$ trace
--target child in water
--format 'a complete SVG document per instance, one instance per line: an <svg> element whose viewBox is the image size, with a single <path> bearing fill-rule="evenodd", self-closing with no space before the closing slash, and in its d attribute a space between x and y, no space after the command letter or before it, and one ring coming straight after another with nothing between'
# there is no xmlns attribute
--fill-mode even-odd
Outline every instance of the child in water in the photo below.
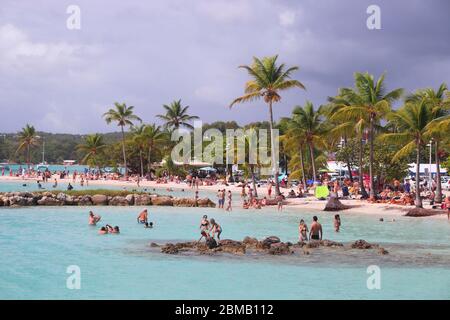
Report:
<svg viewBox="0 0 450 320"><path fill-rule="evenodd" d="M153 222L148 223L147 221L144 226L144 228L153 228Z"/></svg>
<svg viewBox="0 0 450 320"><path fill-rule="evenodd" d="M339 232L341 224L341 220L339 214L336 214L334 218L334 227L336 232Z"/></svg>

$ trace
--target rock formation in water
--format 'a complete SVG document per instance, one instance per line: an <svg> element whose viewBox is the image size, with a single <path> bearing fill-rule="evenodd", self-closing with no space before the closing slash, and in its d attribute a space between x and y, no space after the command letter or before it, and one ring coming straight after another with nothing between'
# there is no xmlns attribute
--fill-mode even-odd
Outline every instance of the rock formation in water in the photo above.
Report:
<svg viewBox="0 0 450 320"><path fill-rule="evenodd" d="M70 193L58 192L60 193L50 192L7 192L5 193L0 193L0 206L18 207L23 206L97 206L105 205L114 206L145 206L149 205L162 206L191 207L216 207L215 203L208 198L200 199L196 200L192 198L183 198L168 196L162 196L154 194L144 194L132 193L125 195L108 196L103 194L83 195L70 195Z"/></svg>
<svg viewBox="0 0 450 320"><path fill-rule="evenodd" d="M341 243L329 240L315 240L307 242L299 242L294 244L289 242L282 242L277 236L272 236L260 241L255 238L245 237L243 241L239 241L228 239L221 240L213 246L206 242L200 242L190 241L186 242L159 244L153 243L149 244L151 248L160 248L161 253L170 254L188 254L211 255L221 253L225 253L242 256L248 254L255 255L291 255L297 253L307 255L311 254L314 250L321 247L334 249L343 248L350 250L355 249L377 249L377 253L381 255L387 255L388 251L376 244L371 244L363 240L359 240L347 246Z"/></svg>

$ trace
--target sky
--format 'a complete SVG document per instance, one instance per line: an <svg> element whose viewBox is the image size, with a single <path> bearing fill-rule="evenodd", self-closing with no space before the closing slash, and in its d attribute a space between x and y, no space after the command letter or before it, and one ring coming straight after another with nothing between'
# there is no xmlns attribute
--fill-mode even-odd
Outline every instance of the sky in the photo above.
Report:
<svg viewBox="0 0 450 320"><path fill-rule="evenodd" d="M410 92L422 87L436 87L443 82L450 83L450 1L444 0L304 0L166 0L162 1L116 0L36 0L30 1L0 0L0 132L16 132L29 122L38 130L59 133L87 133L116 131L116 127L106 124L102 116L116 101L135 106L135 111L146 123L161 122L154 116L163 112L162 105L181 98L183 105L190 105L189 113L200 117L204 122L236 120L240 124L268 120L268 109L263 101L239 105L230 110L228 106L234 98L242 95L248 76L238 65L251 64L253 56L261 57L278 54L281 62L301 68L292 76L306 85L306 90L293 89L284 93L281 101L274 106L275 119L289 115L294 106L303 104L309 99L316 106L326 103L326 98L337 93L338 88L352 86L354 72L369 72L377 76L386 71L387 90L401 87ZM366 10L371 4L380 7L381 29L370 30L365 23L370 15ZM66 22L72 15L66 11L70 5L77 5L80 10L80 29L69 29Z"/></svg>

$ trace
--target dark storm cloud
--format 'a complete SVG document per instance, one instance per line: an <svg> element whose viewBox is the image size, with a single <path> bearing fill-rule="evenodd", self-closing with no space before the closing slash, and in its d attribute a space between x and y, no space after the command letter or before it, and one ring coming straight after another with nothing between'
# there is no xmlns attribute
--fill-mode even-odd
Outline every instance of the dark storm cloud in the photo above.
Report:
<svg viewBox="0 0 450 320"><path fill-rule="evenodd" d="M238 106L231 111L226 106L241 93L248 76L236 66L251 63L251 57L278 54L280 61L301 66L296 77L307 86L307 91L289 91L276 107L276 116L287 116L294 104L301 104L308 99L318 105L325 102L327 96L335 94L339 87L351 86L354 71L367 71L378 75L386 70L388 88L403 87L410 91L425 86L436 86L443 81L450 82L450 42L449 1L381 1L377 0L317 1L222 0L162 1L44 1L22 2L3 0L0 9L0 131L16 131L28 121L41 130L64 132L90 132L111 130L100 117L114 101L123 101L136 106L136 110L145 121L152 122L161 111L161 105L180 98L204 121L237 120L241 123L266 119L267 112L262 103ZM66 28L66 7L75 3L81 7L81 31L71 31ZM382 30L367 30L367 7L373 3L381 8Z"/></svg>

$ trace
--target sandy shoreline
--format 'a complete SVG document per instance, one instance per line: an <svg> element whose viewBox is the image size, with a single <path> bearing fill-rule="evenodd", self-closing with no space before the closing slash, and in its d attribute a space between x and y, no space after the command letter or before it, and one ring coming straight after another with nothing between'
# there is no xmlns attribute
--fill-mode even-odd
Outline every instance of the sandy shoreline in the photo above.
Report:
<svg viewBox="0 0 450 320"><path fill-rule="evenodd" d="M347 214L352 213L378 215L383 215L393 217L404 216L407 210L413 208L413 206L402 206L382 203L371 204L366 201L354 200L340 200L344 204L350 206L350 208L340 212ZM317 200L314 196L309 196L305 198L290 198L286 199L285 208L293 209L300 208L316 211L322 211L325 206L326 201ZM152 181L140 181L140 188L149 188L164 189L169 188L175 190L179 190L183 189L188 192L192 192L196 189L193 189L183 182L179 183L171 182L163 184ZM94 187L111 186L129 188L138 188L136 182L132 181L106 180L89 180L89 187ZM219 189L225 189L230 190L235 194L234 201L234 205L241 202L239 195L242 188L237 185L230 185L226 186L221 184L210 186L199 186L199 191L206 191L214 193ZM36 180L35 178L23 179L20 177L0 176L0 182L21 182L25 183ZM267 196L267 190L264 185L256 189L260 197ZM447 220L447 216L443 214L441 215L431 216L426 218L439 219L443 219ZM73 181L70 177L69 179L58 179L58 183L66 184ZM291 189L284 189L285 194ZM77 180L75 187L80 183ZM447 191L443 194L449 194ZM217 199L210 199L214 201Z"/></svg>

